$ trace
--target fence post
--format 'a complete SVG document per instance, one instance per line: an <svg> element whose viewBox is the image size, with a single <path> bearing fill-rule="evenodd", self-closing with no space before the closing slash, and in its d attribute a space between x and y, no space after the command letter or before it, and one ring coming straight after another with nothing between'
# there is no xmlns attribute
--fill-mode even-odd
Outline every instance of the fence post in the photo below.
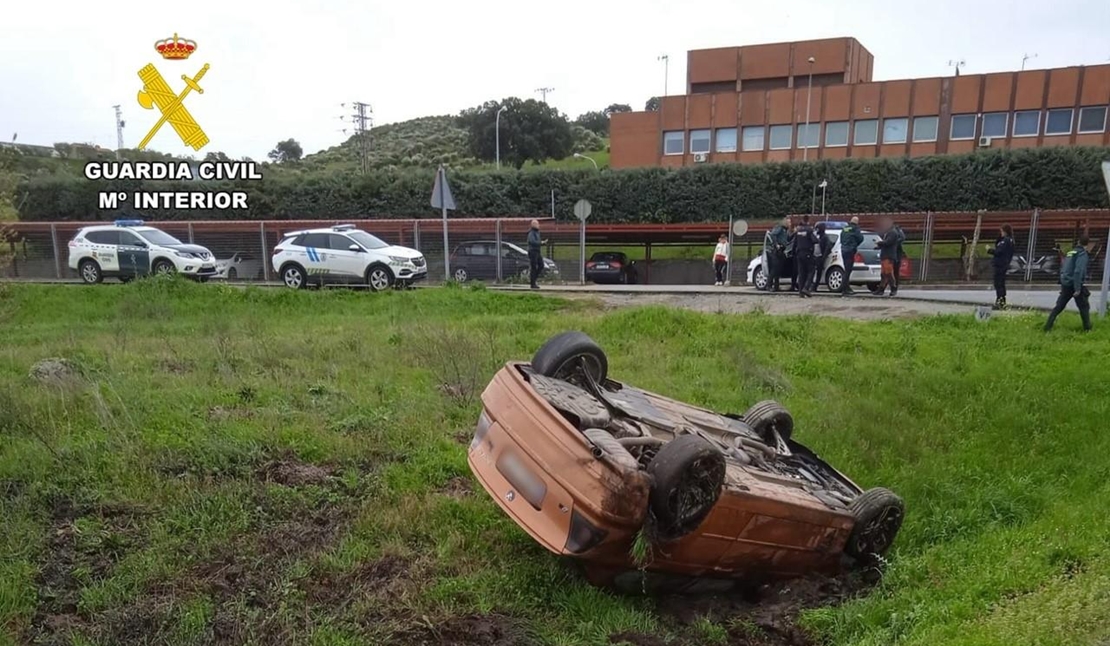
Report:
<svg viewBox="0 0 1110 646"><path fill-rule="evenodd" d="M270 262L266 259L271 256L267 252L267 243L264 222L260 222L260 236L262 252L261 257L263 258L264 280L268 282L271 280L271 271ZM192 232L191 225L190 226L190 233Z"/></svg>
<svg viewBox="0 0 1110 646"><path fill-rule="evenodd" d="M190 221L187 226L188 226L188 239L190 244L194 244L194 236L193 223ZM262 256L265 256L265 247L264 245Z"/></svg>
<svg viewBox="0 0 1110 646"><path fill-rule="evenodd" d="M413 235L414 247L417 251L421 251L420 224L419 220L414 220L413 229Z"/></svg>
<svg viewBox="0 0 1110 646"><path fill-rule="evenodd" d="M1037 237L1037 228L1039 224L1039 209L1035 208L1031 216L1026 261L1024 280L1026 283L1031 282L1032 276L1032 264L1034 261L1035 246Z"/></svg>
<svg viewBox="0 0 1110 646"><path fill-rule="evenodd" d="M496 282L501 283L503 279L502 250L502 221L499 217L496 221L495 233L496 247Z"/></svg>
<svg viewBox="0 0 1110 646"><path fill-rule="evenodd" d="M56 227L55 223L50 225L52 241L54 262L55 261L56 276L59 280L63 277L62 274L59 249L58 244Z"/></svg>
<svg viewBox="0 0 1110 646"><path fill-rule="evenodd" d="M923 283L927 281L928 277L928 270L931 259L932 252L933 226L934 215L932 211L927 211L926 216L923 251L922 260L919 275L919 280Z"/></svg>

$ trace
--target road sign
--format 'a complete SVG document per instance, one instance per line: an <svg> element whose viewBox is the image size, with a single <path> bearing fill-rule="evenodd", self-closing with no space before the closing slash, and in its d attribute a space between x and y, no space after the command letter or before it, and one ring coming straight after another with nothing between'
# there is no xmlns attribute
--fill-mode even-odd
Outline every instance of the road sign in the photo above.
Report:
<svg viewBox="0 0 1110 646"><path fill-rule="evenodd" d="M741 237L745 235L748 230L748 223L744 220L740 219L733 222L732 228L733 234L737 237Z"/></svg>
<svg viewBox="0 0 1110 646"><path fill-rule="evenodd" d="M574 206L574 215L581 221L585 222L592 212L592 206L590 202L584 199L579 199Z"/></svg>
<svg viewBox="0 0 1110 646"><path fill-rule="evenodd" d="M456 210L456 206L448 183L446 177L445 171L441 168L436 177L431 198L431 206L439 209L452 210Z"/></svg>

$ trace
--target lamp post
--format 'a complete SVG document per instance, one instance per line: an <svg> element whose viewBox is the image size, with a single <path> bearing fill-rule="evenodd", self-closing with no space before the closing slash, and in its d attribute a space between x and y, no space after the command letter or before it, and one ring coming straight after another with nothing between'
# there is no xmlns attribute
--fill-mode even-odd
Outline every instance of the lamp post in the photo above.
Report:
<svg viewBox="0 0 1110 646"><path fill-rule="evenodd" d="M668 92L668 77L669 59L669 55L664 54L657 57L657 61L662 61L664 64L664 92L663 97L667 96Z"/></svg>
<svg viewBox="0 0 1110 646"><path fill-rule="evenodd" d="M819 186L822 190L822 215L825 221L828 222L828 217L825 206L826 204L826 191L828 184L827 179L824 179Z"/></svg>
<svg viewBox="0 0 1110 646"><path fill-rule="evenodd" d="M810 118L811 99L812 89L813 65L816 59L811 55L808 59L809 67L806 114L805 125L805 135L806 141L804 142L803 155L803 162L808 159L808 146Z"/></svg>
<svg viewBox="0 0 1110 646"><path fill-rule="evenodd" d="M595 160L591 158L580 153L574 153L573 156L575 158L579 158L589 160L593 165L596 171L600 170Z"/></svg>
<svg viewBox="0 0 1110 646"><path fill-rule="evenodd" d="M502 112L506 110L507 106L501 106L496 113L495 122L496 169L500 170L500 154L499 131L499 120Z"/></svg>

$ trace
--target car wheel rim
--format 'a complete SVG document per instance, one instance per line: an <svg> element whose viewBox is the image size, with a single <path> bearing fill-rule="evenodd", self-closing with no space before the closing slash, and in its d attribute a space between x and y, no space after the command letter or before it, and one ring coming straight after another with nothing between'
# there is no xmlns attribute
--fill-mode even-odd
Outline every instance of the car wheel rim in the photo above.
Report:
<svg viewBox="0 0 1110 646"><path fill-rule="evenodd" d="M456 282L465 282L467 279L467 273L465 269L459 269L455 270L454 275Z"/></svg>
<svg viewBox="0 0 1110 646"><path fill-rule="evenodd" d="M757 289L761 290L765 289L767 285L767 281L764 273L761 268L756 268L754 282Z"/></svg>
<svg viewBox="0 0 1110 646"><path fill-rule="evenodd" d="M835 271L830 274L828 281L828 286L831 290L835 291L839 290L842 286L843 277L839 272Z"/></svg>
<svg viewBox="0 0 1110 646"><path fill-rule="evenodd" d="M83 276L86 282L95 282L97 278L98 274L96 267L90 264L86 264L83 270Z"/></svg>
<svg viewBox="0 0 1110 646"><path fill-rule="evenodd" d="M302 278L299 271L294 269L290 269L285 272L285 284L292 288L299 288L302 282Z"/></svg>
<svg viewBox="0 0 1110 646"><path fill-rule="evenodd" d="M378 269L371 272L370 279L371 286L376 290L384 289L388 284L388 278L383 270Z"/></svg>
<svg viewBox="0 0 1110 646"><path fill-rule="evenodd" d="M171 273L171 269L169 265L165 263L159 263L155 270L155 274L164 275Z"/></svg>

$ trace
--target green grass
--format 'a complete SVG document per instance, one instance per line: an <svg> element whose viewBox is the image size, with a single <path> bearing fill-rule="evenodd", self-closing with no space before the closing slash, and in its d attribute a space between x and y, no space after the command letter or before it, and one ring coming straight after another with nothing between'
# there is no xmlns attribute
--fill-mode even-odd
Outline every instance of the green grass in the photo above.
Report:
<svg viewBox="0 0 1110 646"><path fill-rule="evenodd" d="M699 616L685 625L647 600L619 597L593 588L525 536L475 484L466 467L465 446L478 411L477 394L502 361L527 358L551 333L582 328L606 347L615 377L700 405L735 412L763 398L777 397L795 412L798 437L865 487L886 485L905 497L908 515L882 584L864 599L803 614L802 625L828 644L1095 644L1110 637L1110 524L1104 521L1110 498L1110 376L1103 365L1110 343L1105 326L1081 335L1074 315L1065 315L1051 336L1039 332L1040 317L1004 317L982 324L969 317L862 323L828 319L711 315L653 307L606 312L592 303L456 288L380 294L263 290L154 280L95 288L0 285L0 517L0 642L206 644L220 639L262 643L426 643L434 635L481 635L480 621L549 644L605 644L613 633L653 633L691 643L744 643L757 627L742 617ZM82 377L43 386L27 378L32 363L55 355L71 361Z"/></svg>

